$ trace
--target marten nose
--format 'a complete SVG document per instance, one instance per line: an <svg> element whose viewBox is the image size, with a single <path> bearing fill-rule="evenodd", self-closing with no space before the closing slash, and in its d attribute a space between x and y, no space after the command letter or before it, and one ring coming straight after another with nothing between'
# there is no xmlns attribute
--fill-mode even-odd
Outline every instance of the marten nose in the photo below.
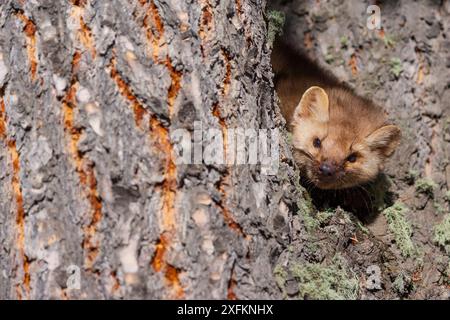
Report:
<svg viewBox="0 0 450 320"><path fill-rule="evenodd" d="M335 166L329 163L325 162L320 164L319 169L320 173L325 176L332 176L334 175L336 170L335 171Z"/></svg>

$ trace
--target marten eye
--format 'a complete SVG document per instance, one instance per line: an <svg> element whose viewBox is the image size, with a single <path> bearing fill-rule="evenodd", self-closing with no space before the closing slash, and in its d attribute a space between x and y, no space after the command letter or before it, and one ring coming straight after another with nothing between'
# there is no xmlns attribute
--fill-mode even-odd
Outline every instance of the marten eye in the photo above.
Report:
<svg viewBox="0 0 450 320"><path fill-rule="evenodd" d="M347 161L353 163L356 161L357 157L358 156L354 153L350 154L347 158Z"/></svg>
<svg viewBox="0 0 450 320"><path fill-rule="evenodd" d="M316 148L320 148L321 146L321 140L319 138L315 138L313 141L313 146Z"/></svg>

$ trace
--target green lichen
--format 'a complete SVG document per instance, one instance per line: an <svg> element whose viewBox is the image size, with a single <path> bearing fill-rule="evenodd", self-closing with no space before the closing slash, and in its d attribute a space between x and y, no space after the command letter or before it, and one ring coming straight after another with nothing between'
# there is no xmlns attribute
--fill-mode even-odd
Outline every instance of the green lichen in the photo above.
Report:
<svg viewBox="0 0 450 320"><path fill-rule="evenodd" d="M347 36L342 36L340 39L340 43L342 48L346 48L348 45L348 40Z"/></svg>
<svg viewBox="0 0 450 320"><path fill-rule="evenodd" d="M442 277L443 277L442 281L444 285L449 286L450 286L450 261L446 269L442 271Z"/></svg>
<svg viewBox="0 0 450 320"><path fill-rule="evenodd" d="M343 210L339 208L339 209L342 214L343 221L345 225L350 225L354 224L353 219L352 221L352 217L349 212Z"/></svg>
<svg viewBox="0 0 450 320"><path fill-rule="evenodd" d="M395 279L393 283L393 287L396 292L402 297L406 296L414 290L414 284L412 280L409 276L404 273L400 273Z"/></svg>
<svg viewBox="0 0 450 320"><path fill-rule="evenodd" d="M444 122L444 125L443 130L446 131L449 127L450 129L450 116L446 118Z"/></svg>
<svg viewBox="0 0 450 320"><path fill-rule="evenodd" d="M359 289L359 282L357 277L353 271L348 268L345 260L340 255L336 255L330 265L323 265L319 263L308 263L300 265L294 265L291 269L294 278L299 281L299 293L301 298L317 299L322 300L353 300L357 298Z"/></svg>
<svg viewBox="0 0 450 320"><path fill-rule="evenodd" d="M290 145L292 145L292 139L293 137L291 132L286 132L286 142Z"/></svg>
<svg viewBox="0 0 450 320"><path fill-rule="evenodd" d="M314 214L313 213L312 203L311 203L306 200L302 200L298 202L299 213L302 217L306 228L308 232L314 231L321 226L327 225L332 217L337 213L334 209L328 209L324 211L320 211ZM344 218L347 223L352 223L350 219L344 212Z"/></svg>
<svg viewBox="0 0 450 320"><path fill-rule="evenodd" d="M393 47L394 46L396 42L393 36L387 35L385 35L383 40L385 45L385 46L389 47Z"/></svg>
<svg viewBox="0 0 450 320"><path fill-rule="evenodd" d="M306 211L304 210L300 210L299 212L303 219L303 221L307 231L310 232L316 230L319 226L319 221L312 216Z"/></svg>
<svg viewBox="0 0 450 320"><path fill-rule="evenodd" d="M320 225L323 225L328 223L333 215L335 215L335 214L334 210L330 209L327 210L318 212L316 217Z"/></svg>
<svg viewBox="0 0 450 320"><path fill-rule="evenodd" d="M415 170L409 170L407 174L405 176L405 181L409 183L409 184L413 184L419 176L419 172Z"/></svg>
<svg viewBox="0 0 450 320"><path fill-rule="evenodd" d="M272 47L276 37L281 34L282 34L285 21L285 17L284 13L279 11L273 10L272 10L268 12L268 42L270 47Z"/></svg>
<svg viewBox="0 0 450 320"><path fill-rule="evenodd" d="M319 252L321 248L320 247L316 242L311 241L307 241L305 245L304 250L305 254L309 254L313 255L318 252Z"/></svg>
<svg viewBox="0 0 450 320"><path fill-rule="evenodd" d="M407 257L412 256L416 252L415 247L411 239L412 231L411 227L407 221L405 215L408 210L404 204L400 202L396 202L393 206L386 208L383 212L387 220L388 225L390 230L393 234L397 245L401 252L402 256Z"/></svg>
<svg viewBox="0 0 450 320"><path fill-rule="evenodd" d="M403 69L402 63L400 59L398 58L392 58L390 61L390 72L396 77L394 78L398 78L401 73L402 73Z"/></svg>
<svg viewBox="0 0 450 320"><path fill-rule="evenodd" d="M450 202L450 190L446 190L448 191L444 194L444 200L447 200L445 201Z"/></svg>
<svg viewBox="0 0 450 320"><path fill-rule="evenodd" d="M434 232L434 240L436 244L437 244L445 250L448 255L450 255L450 214L447 214L444 218L442 222L435 227Z"/></svg>
<svg viewBox="0 0 450 320"><path fill-rule="evenodd" d="M277 284L280 288L284 288L286 280L288 275L284 268L280 265L277 265L274 269L273 271L275 279L277 283Z"/></svg>
<svg viewBox="0 0 450 320"><path fill-rule="evenodd" d="M431 197L434 193L434 191L437 187L437 185L433 180L426 178L421 178L423 179L418 179L415 184L415 189L416 187L417 192L425 194Z"/></svg>
<svg viewBox="0 0 450 320"><path fill-rule="evenodd" d="M370 233L369 229L367 228L363 225L362 224L360 221L357 221L356 224L359 229L364 233L367 235Z"/></svg>
<svg viewBox="0 0 450 320"><path fill-rule="evenodd" d="M328 64L332 64L334 61L334 57L331 53L327 53L325 56L325 62Z"/></svg>
<svg viewBox="0 0 450 320"><path fill-rule="evenodd" d="M435 201L433 204L433 206L435 210L436 215L440 215L445 213L445 209L444 208L439 202Z"/></svg>
<svg viewBox="0 0 450 320"><path fill-rule="evenodd" d="M298 202L297 200L298 215L302 217L305 227L308 232L314 231L319 225L319 221L312 215L314 210L314 206L311 200L308 196L303 186L301 186L299 176L293 180L294 181L296 189L301 193L305 195L305 197L299 197Z"/></svg>

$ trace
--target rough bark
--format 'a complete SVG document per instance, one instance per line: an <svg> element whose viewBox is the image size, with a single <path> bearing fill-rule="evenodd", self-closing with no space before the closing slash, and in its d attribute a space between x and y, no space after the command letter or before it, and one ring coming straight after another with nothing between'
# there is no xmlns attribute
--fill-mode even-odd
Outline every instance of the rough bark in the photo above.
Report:
<svg viewBox="0 0 450 320"><path fill-rule="evenodd" d="M1 76L0 159L1 203L0 298L22 299L149 298L273 298L281 296L272 273L274 260L288 239L288 211L280 215L279 205L291 184L292 167L282 163L278 176L263 175L258 166L178 165L170 132L181 127L192 131L195 120L201 121L204 128L218 128L225 136L229 127L271 129L279 126L281 120L274 110L274 94L271 82L264 1L179 1L139 0L94 1L68 1L3 1L0 5L0 70ZM81 286L79 290L66 287L74 266L81 270Z"/></svg>

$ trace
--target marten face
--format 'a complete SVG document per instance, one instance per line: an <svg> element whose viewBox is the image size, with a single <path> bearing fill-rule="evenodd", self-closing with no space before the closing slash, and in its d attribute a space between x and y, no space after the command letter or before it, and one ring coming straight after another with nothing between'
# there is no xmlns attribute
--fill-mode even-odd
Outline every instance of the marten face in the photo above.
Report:
<svg viewBox="0 0 450 320"><path fill-rule="evenodd" d="M331 89L328 94L321 87L311 87L304 94L294 113L292 122L293 134L294 157L301 167L308 180L321 189L340 189L347 188L362 184L375 178L386 160L394 151L399 142L401 135L400 129L393 125L385 125L384 113L372 105L367 101L341 89L335 90Z"/></svg>

